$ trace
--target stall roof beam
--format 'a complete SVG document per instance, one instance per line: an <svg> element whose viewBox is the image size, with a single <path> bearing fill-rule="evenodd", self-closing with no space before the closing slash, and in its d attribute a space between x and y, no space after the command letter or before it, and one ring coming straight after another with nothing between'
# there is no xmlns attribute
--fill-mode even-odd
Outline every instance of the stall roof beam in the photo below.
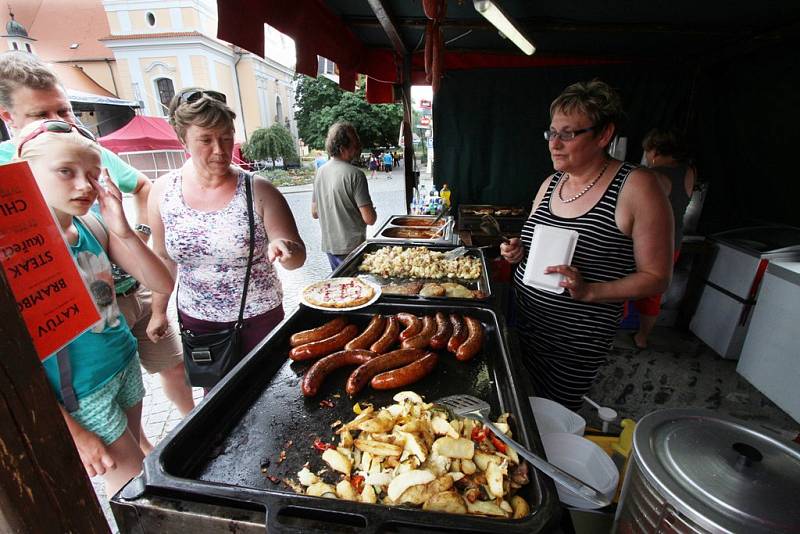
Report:
<svg viewBox="0 0 800 534"><path fill-rule="evenodd" d="M383 29L387 35L397 53L404 56L408 53L407 48L390 13L382 0L367 0L376 17L377 21Z"/></svg>

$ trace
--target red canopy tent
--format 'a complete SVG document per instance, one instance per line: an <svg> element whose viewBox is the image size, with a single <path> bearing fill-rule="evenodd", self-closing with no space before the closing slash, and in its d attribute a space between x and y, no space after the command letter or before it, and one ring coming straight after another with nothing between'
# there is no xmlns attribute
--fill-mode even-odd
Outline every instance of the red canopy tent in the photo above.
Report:
<svg viewBox="0 0 800 534"><path fill-rule="evenodd" d="M162 174L170 170L181 167L188 157L179 139L173 129L166 120L160 117L142 116L135 116L127 125L105 136L98 139L101 145L119 155L126 163L139 170L153 180Z"/></svg>
<svg viewBox="0 0 800 534"><path fill-rule="evenodd" d="M173 129L166 120L160 117L141 116L137 115L126 125L118 130L98 139L102 146L116 153L124 153L150 151L177 150L183 150L183 146Z"/></svg>

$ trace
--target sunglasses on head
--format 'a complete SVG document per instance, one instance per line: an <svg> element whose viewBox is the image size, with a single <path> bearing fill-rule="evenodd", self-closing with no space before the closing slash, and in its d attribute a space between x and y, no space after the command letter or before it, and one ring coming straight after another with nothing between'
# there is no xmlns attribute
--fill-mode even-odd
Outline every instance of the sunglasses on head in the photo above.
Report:
<svg viewBox="0 0 800 534"><path fill-rule="evenodd" d="M180 104L192 103L198 100L204 96L208 97L226 104L226 96L222 93L215 91L213 91L192 89L181 92L179 96L180 100Z"/></svg>
<svg viewBox="0 0 800 534"><path fill-rule="evenodd" d="M20 157L22 148L24 144L33 139L46 132L57 133L68 133L74 130L84 137L92 141L96 142L96 138L92 132L85 128L76 124L61 120L52 119L45 120L35 129L26 136L19 144L17 150L18 157Z"/></svg>

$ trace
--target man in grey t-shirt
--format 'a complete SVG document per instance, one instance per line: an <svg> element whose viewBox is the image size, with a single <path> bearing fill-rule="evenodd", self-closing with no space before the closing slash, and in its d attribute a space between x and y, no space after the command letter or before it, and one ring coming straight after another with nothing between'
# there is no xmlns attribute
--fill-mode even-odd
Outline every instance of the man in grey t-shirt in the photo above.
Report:
<svg viewBox="0 0 800 534"><path fill-rule="evenodd" d="M311 208L312 217L320 220L322 240L321 249L327 254L332 270L336 269L347 255L351 251L366 239L366 226L375 223L377 216L370 197L365 173L350 163L361 153L360 139L353 125L347 122L337 122L330 127L326 140L326 149L331 159L317 170L314 185Z"/></svg>

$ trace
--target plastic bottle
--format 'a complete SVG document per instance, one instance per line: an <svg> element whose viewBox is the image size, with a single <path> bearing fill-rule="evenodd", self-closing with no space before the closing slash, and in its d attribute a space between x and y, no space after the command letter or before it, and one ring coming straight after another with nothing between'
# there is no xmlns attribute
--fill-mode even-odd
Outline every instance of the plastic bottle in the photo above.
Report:
<svg viewBox="0 0 800 534"><path fill-rule="evenodd" d="M450 206L450 200L451 192L448 188L447 184L443 184L443 186L440 192L440 197L442 198L445 208L449 208Z"/></svg>
<svg viewBox="0 0 800 534"><path fill-rule="evenodd" d="M427 213L428 198L426 188L424 184L420 184L419 187L418 206L417 204L418 210L418 214Z"/></svg>

